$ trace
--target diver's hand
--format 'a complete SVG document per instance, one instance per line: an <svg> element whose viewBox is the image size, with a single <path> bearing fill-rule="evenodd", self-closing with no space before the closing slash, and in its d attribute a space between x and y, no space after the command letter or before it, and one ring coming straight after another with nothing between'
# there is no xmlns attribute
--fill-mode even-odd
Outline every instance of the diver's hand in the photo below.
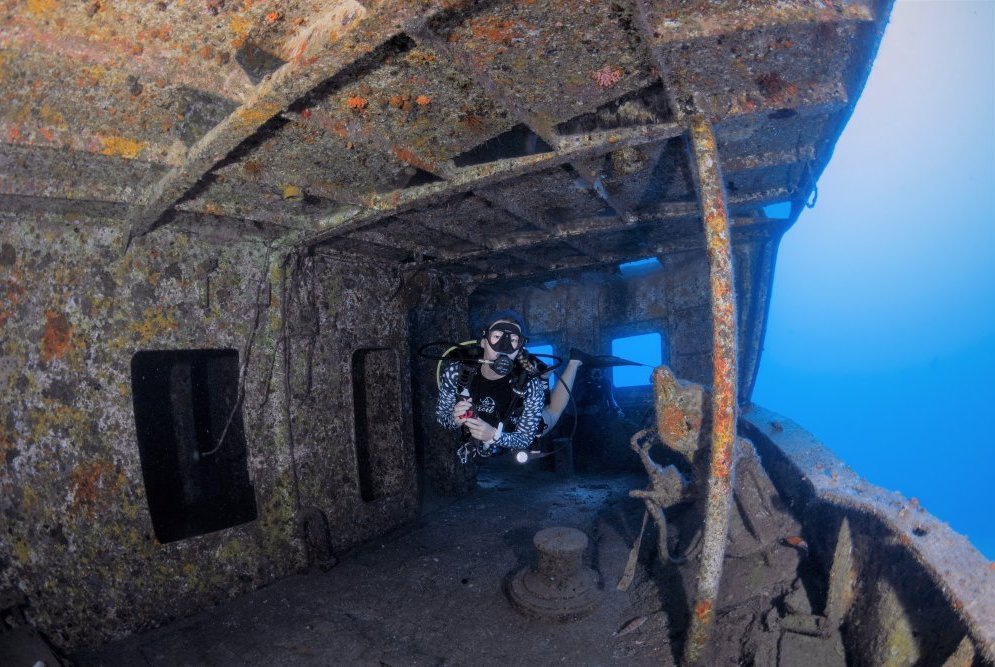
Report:
<svg viewBox="0 0 995 667"><path fill-rule="evenodd" d="M457 424L462 424L469 419L463 416L467 411L472 409L472 405L471 401L465 399L456 403L453 408L453 416Z"/></svg>
<svg viewBox="0 0 995 667"><path fill-rule="evenodd" d="M485 443L491 442L497 436L497 429L479 418L468 418L464 422L473 438Z"/></svg>

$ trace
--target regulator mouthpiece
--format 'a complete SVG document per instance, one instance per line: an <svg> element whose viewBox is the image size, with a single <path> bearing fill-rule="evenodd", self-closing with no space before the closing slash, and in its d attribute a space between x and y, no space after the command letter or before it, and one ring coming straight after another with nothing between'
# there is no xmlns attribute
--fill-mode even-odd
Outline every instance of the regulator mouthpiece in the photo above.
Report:
<svg viewBox="0 0 995 667"><path fill-rule="evenodd" d="M508 375L513 369L514 363L510 356L503 354L499 354L497 358L491 364L492 370L499 375L502 376Z"/></svg>

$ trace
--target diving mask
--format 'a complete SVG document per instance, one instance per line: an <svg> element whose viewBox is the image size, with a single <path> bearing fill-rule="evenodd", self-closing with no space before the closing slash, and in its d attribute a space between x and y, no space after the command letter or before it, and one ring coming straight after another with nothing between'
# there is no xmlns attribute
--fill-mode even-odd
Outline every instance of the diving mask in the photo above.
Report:
<svg viewBox="0 0 995 667"><path fill-rule="evenodd" d="M515 324L507 322L497 322L490 327L485 333L485 337L492 349L497 352L510 355L521 349L525 342L525 338L521 333L521 329Z"/></svg>

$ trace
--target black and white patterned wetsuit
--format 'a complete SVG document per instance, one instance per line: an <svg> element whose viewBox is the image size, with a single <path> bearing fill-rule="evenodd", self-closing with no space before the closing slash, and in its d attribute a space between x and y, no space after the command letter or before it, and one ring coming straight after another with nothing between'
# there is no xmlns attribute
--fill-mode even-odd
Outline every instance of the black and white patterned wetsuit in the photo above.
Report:
<svg viewBox="0 0 995 667"><path fill-rule="evenodd" d="M545 383L539 376L531 377L527 382L524 396L520 400L520 409L511 410L516 397L512 389L513 375L493 380L486 379L478 371L467 388L470 394L475 411L480 419L495 427L500 423L504 424L502 435L495 444L501 447L513 449L526 449L540 433L544 400ZM453 408L458 401L457 390L460 362L450 362L443 370L440 383L440 391L436 412L438 422L445 427L453 430L460 427L453 415Z"/></svg>

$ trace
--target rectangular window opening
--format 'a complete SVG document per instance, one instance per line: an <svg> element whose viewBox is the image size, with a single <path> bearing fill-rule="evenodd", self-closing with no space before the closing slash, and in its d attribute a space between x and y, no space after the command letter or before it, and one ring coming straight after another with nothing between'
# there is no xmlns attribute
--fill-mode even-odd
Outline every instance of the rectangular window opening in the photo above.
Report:
<svg viewBox="0 0 995 667"><path fill-rule="evenodd" d="M131 359L131 374L136 430L143 476L154 532L159 542L166 543L235 526L258 518L254 490L248 474L245 434L241 406L237 406L239 375L239 353L232 349L205 349L201 350L139 351Z"/></svg>
<svg viewBox="0 0 995 667"><path fill-rule="evenodd" d="M790 201L783 201L764 206L762 210L765 216L769 219L789 219L792 205Z"/></svg>
<svg viewBox="0 0 995 667"><path fill-rule="evenodd" d="M657 258L648 258L640 260L619 264L618 269L622 276L626 278L633 278L661 271L663 267Z"/></svg>
<svg viewBox="0 0 995 667"><path fill-rule="evenodd" d="M355 351L352 360L352 373L354 408L355 441L360 492L363 501L371 502L398 492L403 476L403 446L400 383L398 356L391 348L368 348Z"/></svg>
<svg viewBox="0 0 995 667"><path fill-rule="evenodd" d="M652 370L662 363L662 337L658 332L612 339L611 354L618 357L643 364L645 366L617 366L613 368L613 383L615 387L629 387L650 385Z"/></svg>

